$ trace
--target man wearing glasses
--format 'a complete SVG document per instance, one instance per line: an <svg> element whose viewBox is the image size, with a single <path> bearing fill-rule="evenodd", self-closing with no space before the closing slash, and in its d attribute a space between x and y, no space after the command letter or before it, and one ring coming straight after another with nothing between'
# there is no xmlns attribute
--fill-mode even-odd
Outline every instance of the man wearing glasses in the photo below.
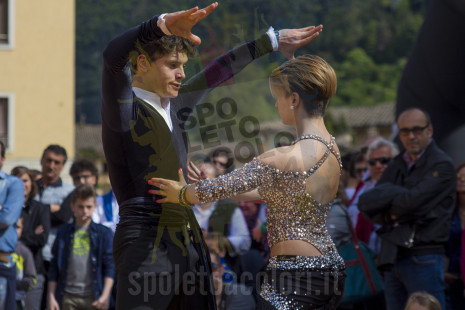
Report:
<svg viewBox="0 0 465 310"><path fill-rule="evenodd" d="M374 187L381 177L384 171L388 166L393 157L399 153L395 144L383 138L380 138L369 144L367 152L369 176L363 180L364 184L362 189L360 191L360 195ZM359 213L356 225L356 230L358 238L369 246L373 250L378 253L380 249L380 239L376 232L381 226L380 224L374 224L366 219Z"/></svg>
<svg viewBox="0 0 465 310"><path fill-rule="evenodd" d="M444 244L448 239L451 217L454 207L456 180L454 166L451 160L436 144L432 138L433 128L428 114L417 108L412 108L402 112L398 118L399 138L406 150L394 158L386 169L375 187L361 195L359 202L359 210L370 220L383 226L377 231L382 240L378 263L380 268L385 269L385 293L388 310L395 309L403 309L409 295L415 292L424 291L436 297L445 310L444 283Z"/></svg>

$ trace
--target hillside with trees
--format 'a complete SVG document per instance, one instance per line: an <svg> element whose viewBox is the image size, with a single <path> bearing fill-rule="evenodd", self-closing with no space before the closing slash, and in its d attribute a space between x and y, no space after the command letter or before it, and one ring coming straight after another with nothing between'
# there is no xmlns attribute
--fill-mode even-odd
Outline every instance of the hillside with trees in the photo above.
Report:
<svg viewBox="0 0 465 310"><path fill-rule="evenodd" d="M202 39L198 55L187 64L187 77L199 71L207 62L232 47L262 34L271 26L279 29L324 24L324 29L319 38L306 47L298 51L297 55L307 53L320 55L333 65L338 76L338 90L331 106L343 106L372 105L395 100L398 83L411 48L429 5L429 1L411 0L299 0L292 1L269 0L221 0L217 10L193 29ZM180 0L176 1L160 0L127 0L123 1L107 0L78 0L76 4L76 122L100 123L100 99L102 52L109 40L129 27L136 25L156 14L186 9L196 5L203 7L211 2L204 1ZM232 103L238 107L236 117L255 116L261 123L278 118L269 92L267 78L269 72L285 59L278 53L273 53L255 62L234 78L234 83L214 90L204 101L217 109L219 101ZM215 112L211 119L206 121L216 124L225 121Z"/></svg>

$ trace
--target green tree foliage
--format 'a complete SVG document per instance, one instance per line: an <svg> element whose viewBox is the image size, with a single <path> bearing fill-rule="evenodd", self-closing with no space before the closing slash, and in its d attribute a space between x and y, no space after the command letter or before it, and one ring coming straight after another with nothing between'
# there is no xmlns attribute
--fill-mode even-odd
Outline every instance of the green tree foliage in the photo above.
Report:
<svg viewBox="0 0 465 310"><path fill-rule="evenodd" d="M200 54L189 62L187 69L187 77L199 71L210 60L236 45L258 36L271 26L279 29L324 24L324 29L319 38L306 47L299 50L298 54L310 53L322 56L332 64L338 76L338 90L330 105L370 105L395 100L398 83L409 52L427 9L428 1L412 0L297 0L293 1L269 0L223 0L216 11L193 29L203 39L202 44L199 48ZM170 12L197 6L202 7L211 3L206 1L180 0L176 1L160 0L78 0L76 4L76 119L92 123L100 123L100 101L102 53L108 42L119 33L159 13ZM222 87L213 91L204 101L213 103L225 97L232 97L240 107L237 118L255 114L262 122L278 117L268 90L267 79L270 70L285 60L279 53L273 53L255 62L234 79L237 85Z"/></svg>
<svg viewBox="0 0 465 310"><path fill-rule="evenodd" d="M371 105L391 101L395 99L397 87L406 59L400 57L395 64L376 64L366 53L362 48L355 48L347 54L346 59L341 63L336 64L335 67L338 77L338 87L337 94L331 103L335 105Z"/></svg>

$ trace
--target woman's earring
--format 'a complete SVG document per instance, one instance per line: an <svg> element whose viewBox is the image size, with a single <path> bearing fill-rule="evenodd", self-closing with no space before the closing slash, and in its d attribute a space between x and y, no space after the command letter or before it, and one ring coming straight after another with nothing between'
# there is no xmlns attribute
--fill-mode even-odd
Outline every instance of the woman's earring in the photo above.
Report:
<svg viewBox="0 0 465 310"><path fill-rule="evenodd" d="M293 105L290 106L291 109L295 109L295 106Z"/></svg>

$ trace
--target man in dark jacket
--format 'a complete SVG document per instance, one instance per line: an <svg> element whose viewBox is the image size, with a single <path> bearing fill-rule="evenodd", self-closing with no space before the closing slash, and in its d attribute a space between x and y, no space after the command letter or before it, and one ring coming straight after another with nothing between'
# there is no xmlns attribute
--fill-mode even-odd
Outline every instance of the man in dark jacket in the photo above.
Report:
<svg viewBox="0 0 465 310"><path fill-rule="evenodd" d="M102 140L113 190L118 201L120 220L115 233L113 254L115 260L117 279L117 309L216 309L216 304L212 291L213 285L210 274L209 257L204 248L201 232L192 209L184 204L162 204L156 201L160 198L148 192L153 189L146 181L154 177L178 179L180 170L187 178L187 138L184 129L189 115L210 90L230 79L252 61L275 50L292 59L295 50L316 38L323 26L294 29L270 30L254 40L243 44L220 56L191 78L184 82L185 77L184 66L193 52L193 45L187 39L198 45L201 39L190 32L191 28L216 8L217 2L201 10L193 9L157 16L125 32L111 41L103 52L102 93Z"/></svg>
<svg viewBox="0 0 465 310"><path fill-rule="evenodd" d="M414 292L425 291L435 296L441 303L445 310L444 284L444 243L448 241L449 228L455 197L455 170L451 159L432 141L433 128L427 113L417 108L405 110L398 118L399 138L406 151L395 157L384 172L376 187L361 195L358 206L360 210L369 220L383 225L378 232L382 240L378 265L387 270L385 274L385 291L388 310L395 309L403 309L408 296Z"/></svg>

